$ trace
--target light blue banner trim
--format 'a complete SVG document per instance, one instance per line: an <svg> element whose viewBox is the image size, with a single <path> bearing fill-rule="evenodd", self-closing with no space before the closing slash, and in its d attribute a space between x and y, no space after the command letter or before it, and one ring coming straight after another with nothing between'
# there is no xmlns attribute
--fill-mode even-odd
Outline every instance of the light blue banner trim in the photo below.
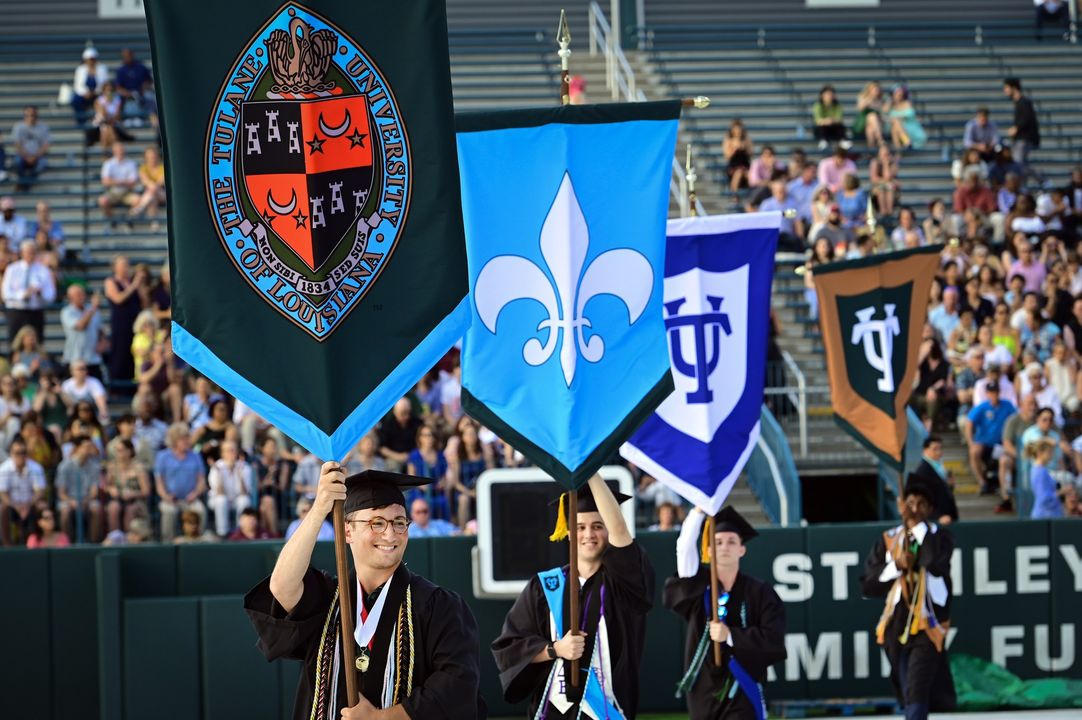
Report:
<svg viewBox="0 0 1082 720"><path fill-rule="evenodd" d="M546 598L555 626L557 639L563 638L564 632L562 622L564 591L564 576L562 568L556 568L538 573L543 592ZM550 587L550 578L552 582L556 587Z"/></svg>
<svg viewBox="0 0 1082 720"><path fill-rule="evenodd" d="M352 411L331 435L322 432L312 422L256 386L225 363L200 341L176 322L172 322L172 340L174 352L187 363L219 385L227 392L248 405L251 409L322 460L342 460L357 441L387 414L397 400L404 396L422 375L429 370L450 347L462 337L470 323L471 310L467 296L460 302L376 388Z"/></svg>

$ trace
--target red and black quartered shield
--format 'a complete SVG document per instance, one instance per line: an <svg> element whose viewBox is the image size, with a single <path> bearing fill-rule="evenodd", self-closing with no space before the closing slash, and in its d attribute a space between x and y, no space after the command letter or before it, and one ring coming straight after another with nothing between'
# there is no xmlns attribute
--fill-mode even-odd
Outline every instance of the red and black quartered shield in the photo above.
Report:
<svg viewBox="0 0 1082 720"><path fill-rule="evenodd" d="M313 271L318 270L331 255L358 218L372 188L373 174L370 126L366 98L355 96L305 100L278 100L247 102L241 108L243 133L239 145L244 183L252 203L268 227Z"/></svg>

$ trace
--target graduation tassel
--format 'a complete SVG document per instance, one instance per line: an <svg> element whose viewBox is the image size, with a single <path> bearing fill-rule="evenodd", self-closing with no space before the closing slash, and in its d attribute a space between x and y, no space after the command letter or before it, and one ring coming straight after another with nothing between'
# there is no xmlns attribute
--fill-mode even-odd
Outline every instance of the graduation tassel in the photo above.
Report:
<svg viewBox="0 0 1082 720"><path fill-rule="evenodd" d="M558 542L568 537L569 533L565 511L565 499L568 493L562 493L559 499L558 516L555 528L549 539L552 542Z"/></svg>
<svg viewBox="0 0 1082 720"><path fill-rule="evenodd" d="M704 524L701 539L701 562L705 564L711 563L710 551L711 549L711 532L712 520L708 519Z"/></svg>

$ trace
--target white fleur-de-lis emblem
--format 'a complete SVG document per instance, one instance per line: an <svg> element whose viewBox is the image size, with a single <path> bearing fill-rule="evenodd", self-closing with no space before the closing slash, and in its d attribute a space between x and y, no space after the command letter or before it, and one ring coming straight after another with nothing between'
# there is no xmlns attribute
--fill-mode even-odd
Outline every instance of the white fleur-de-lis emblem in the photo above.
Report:
<svg viewBox="0 0 1082 720"><path fill-rule="evenodd" d="M517 300L534 300L545 308L546 316L535 329L536 333L547 330L544 340L531 336L523 346L522 357L530 366L540 366L551 358L560 343L560 361L566 385L570 387L575 374L578 355L595 364L604 356L605 345L599 331L584 314L587 303L597 295L610 294L622 300L628 310L629 324L634 324L645 309L653 290L653 270L648 260L639 252L624 248L604 251L583 269L589 245L588 227L569 176L565 171L558 191L541 230L540 249L550 274L526 258L514 255L498 256L485 263L475 283L475 301L480 319L489 331L496 335L498 317L505 306ZM587 327L593 331L588 338L584 332Z"/></svg>

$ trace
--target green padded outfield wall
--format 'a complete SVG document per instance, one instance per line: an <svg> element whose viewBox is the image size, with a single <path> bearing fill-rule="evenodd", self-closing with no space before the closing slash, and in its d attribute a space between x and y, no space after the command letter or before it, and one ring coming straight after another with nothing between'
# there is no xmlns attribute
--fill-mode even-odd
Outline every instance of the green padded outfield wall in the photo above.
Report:
<svg viewBox="0 0 1082 720"><path fill-rule="evenodd" d="M240 607L243 593L272 569L280 542L198 546L82 547L59 550L8 550L0 552L0 611L4 640L0 660L0 718L135 720L233 720L237 718L288 718L298 674L297 663L266 663L255 648L255 637ZM1058 675L1082 679L1082 658L1077 655L1082 624L1082 521L960 523L954 530L958 546L953 567L955 596L951 649L992 659L1025 679ZM765 530L749 547L744 570L774 583L786 606L788 659L773 668L767 699L887 696L886 666L871 632L882 603L859 598L858 578L863 559L883 525L865 524ZM475 599L472 594L472 538L412 540L406 558L412 569L465 596L476 614L482 640L482 691L494 716L521 716L523 710L503 704L487 643L497 634L511 600ZM644 712L683 709L672 693L680 671L683 623L658 606L650 615L640 704ZM675 533L644 533L639 537L658 573L658 601L663 578L673 572ZM333 568L333 544L321 543L314 560L322 568Z"/></svg>

